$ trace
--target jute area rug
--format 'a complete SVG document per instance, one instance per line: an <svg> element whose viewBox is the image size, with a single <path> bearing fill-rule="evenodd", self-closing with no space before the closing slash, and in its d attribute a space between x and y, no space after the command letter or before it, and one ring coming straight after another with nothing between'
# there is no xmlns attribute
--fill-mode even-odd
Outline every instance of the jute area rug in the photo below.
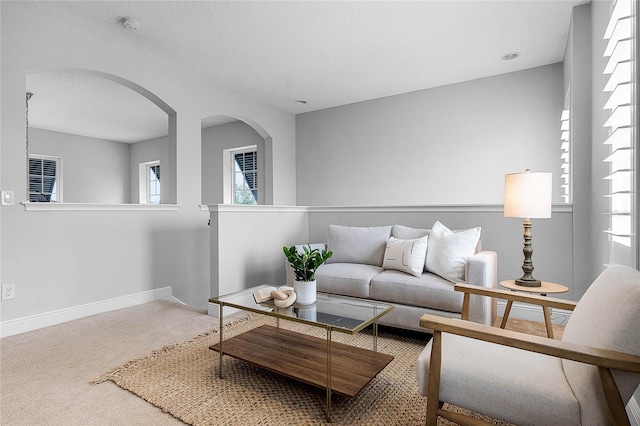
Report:
<svg viewBox="0 0 640 426"><path fill-rule="evenodd" d="M218 378L218 353L210 350L209 346L218 342L219 336L217 329L182 343L167 346L153 352L145 358L132 361L94 380L93 384L111 381L121 388L129 391L187 424L196 425L326 425L325 408L325 391L283 377L227 356L223 357L223 379ZM378 351L395 356L394 360L353 399L334 395L332 401L332 424L355 425L424 425L426 411L426 398L417 393L416 361L429 336L398 334L382 328L378 335ZM226 325L222 332L225 339L262 324L275 325L275 319L258 315L253 315ZM368 349L372 349L372 334L366 330L353 336L334 332L332 340ZM280 321L281 327L320 337L326 337L325 330L289 321ZM452 424L440 418L441 425ZM284 353L282 362L288 362ZM487 417L475 416L490 421ZM498 426L506 423L494 422Z"/></svg>

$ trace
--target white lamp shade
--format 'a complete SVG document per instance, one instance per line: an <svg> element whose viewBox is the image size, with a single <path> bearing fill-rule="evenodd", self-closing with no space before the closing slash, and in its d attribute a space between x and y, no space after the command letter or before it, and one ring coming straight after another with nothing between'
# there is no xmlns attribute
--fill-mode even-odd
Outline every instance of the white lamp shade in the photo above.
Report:
<svg viewBox="0 0 640 426"><path fill-rule="evenodd" d="M552 196L552 173L532 172L528 171L524 173L509 174L505 175L505 186L504 217L531 218L551 218Z"/></svg>

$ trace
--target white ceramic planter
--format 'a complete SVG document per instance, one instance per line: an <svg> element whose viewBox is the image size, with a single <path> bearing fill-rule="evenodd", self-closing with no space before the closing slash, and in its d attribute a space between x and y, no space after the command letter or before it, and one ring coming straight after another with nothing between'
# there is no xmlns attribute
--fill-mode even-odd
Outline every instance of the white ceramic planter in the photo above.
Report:
<svg viewBox="0 0 640 426"><path fill-rule="evenodd" d="M314 304L300 306L294 309L297 314L298 318L314 321L316 321L317 317L316 305Z"/></svg>
<svg viewBox="0 0 640 426"><path fill-rule="evenodd" d="M300 305L309 305L315 303L316 299L316 280L307 282L301 281L294 281L294 290L296 294L296 303Z"/></svg>

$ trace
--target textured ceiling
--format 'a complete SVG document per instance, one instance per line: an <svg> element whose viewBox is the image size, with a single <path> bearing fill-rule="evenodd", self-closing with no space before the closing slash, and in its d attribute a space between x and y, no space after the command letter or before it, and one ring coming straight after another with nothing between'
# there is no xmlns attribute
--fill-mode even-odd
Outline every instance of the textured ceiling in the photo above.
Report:
<svg viewBox="0 0 640 426"><path fill-rule="evenodd" d="M24 2L26 7L93 33L98 36L132 44L148 53L160 55L193 73L295 114L501 74L562 61L568 33L572 6L588 2L583 0L423 1L277 1L175 1L113 1L58 1ZM39 76L41 86L48 79L57 84L66 84L68 96L100 97L103 103L121 105L118 97L128 95L124 90L104 90L100 82L92 89L87 80L75 85L54 74ZM152 109L141 106L115 119L114 126L128 116L140 121L158 122ZM123 141L155 137L166 131L166 121L140 136L132 126ZM124 16L137 19L141 25L136 31L125 30L118 22ZM521 57L512 61L501 60L501 56L509 52L519 52ZM73 93L74 86L83 86L83 95ZM297 99L307 100L307 105L294 104Z"/></svg>

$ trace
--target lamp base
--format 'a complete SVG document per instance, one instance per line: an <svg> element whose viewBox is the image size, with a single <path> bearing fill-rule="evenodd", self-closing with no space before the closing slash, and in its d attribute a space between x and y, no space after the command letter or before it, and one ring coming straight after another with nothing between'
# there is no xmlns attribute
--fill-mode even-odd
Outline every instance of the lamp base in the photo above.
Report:
<svg viewBox="0 0 640 426"><path fill-rule="evenodd" d="M527 279L521 278L515 280L515 284L520 286L527 287L541 287L541 280L533 279Z"/></svg>

